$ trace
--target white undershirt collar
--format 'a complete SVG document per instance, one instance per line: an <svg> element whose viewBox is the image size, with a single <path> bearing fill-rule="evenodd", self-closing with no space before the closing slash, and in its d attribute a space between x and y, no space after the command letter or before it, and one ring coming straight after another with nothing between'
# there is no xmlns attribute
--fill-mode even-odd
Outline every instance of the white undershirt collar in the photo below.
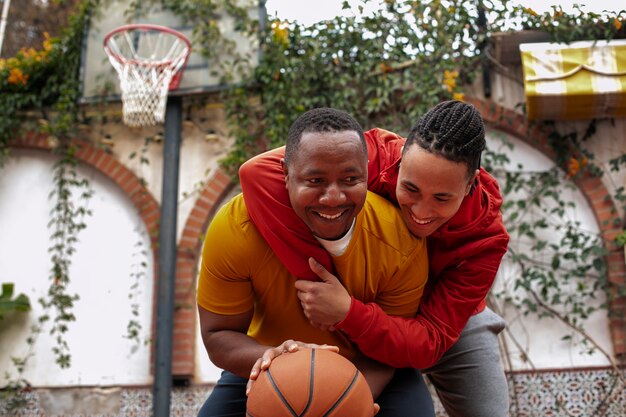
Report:
<svg viewBox="0 0 626 417"><path fill-rule="evenodd" d="M316 238L327 251L333 256L340 256L344 253L348 246L351 240L354 230L356 219L355 217L349 230L344 236L339 239L335 240L328 240L320 238L316 236Z"/></svg>

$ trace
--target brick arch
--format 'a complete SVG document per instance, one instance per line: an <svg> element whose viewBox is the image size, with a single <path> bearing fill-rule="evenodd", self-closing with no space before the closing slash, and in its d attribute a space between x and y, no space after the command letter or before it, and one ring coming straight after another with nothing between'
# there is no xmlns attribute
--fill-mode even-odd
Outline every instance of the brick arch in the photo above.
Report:
<svg viewBox="0 0 626 417"><path fill-rule="evenodd" d="M195 278L201 250L201 238L216 209L234 186L229 177L223 170L218 169L206 184L196 202L184 227L177 254L176 295L177 308L174 323L173 376L181 378L190 378L194 371L195 338L196 320L195 309L186 307L195 305ZM606 258L610 283L626 285L626 272L624 251L615 244L614 238L623 231L622 223L609 192L599 178L588 175L580 178L575 182L589 203L596 217L602 238L609 253ZM554 151L548 142L549 131L537 124L531 125L523 115L489 101L478 99L470 99L469 101L477 107L487 124L497 129L510 134L539 150L552 160L556 160ZM626 322L622 317L626 302L623 298L610 301L610 327L615 354L622 356L626 355Z"/></svg>
<svg viewBox="0 0 626 417"><path fill-rule="evenodd" d="M626 286L626 271L624 250L616 245L615 238L623 232L624 222L619 216L618 212L610 193L600 178L586 173L575 179L576 184L589 204L596 218L605 247L608 252L606 257L608 281L616 286ZM493 102L480 99L470 99L469 101L480 111L486 124L511 135L523 141L537 149L549 157L552 161L556 161L556 155L548 140L549 136L553 131L538 123L531 123L521 114L501 106ZM609 308L609 323L613 345L616 356L625 359L626 352L626 297L611 297Z"/></svg>
<svg viewBox="0 0 626 417"><path fill-rule="evenodd" d="M75 141L74 143L77 148L76 157L85 164L90 166L115 182L128 197L136 208L147 230L154 260L154 288L156 288L158 273L158 241L160 206L139 178L129 169L103 148L94 146L90 141ZM50 138L46 133L29 132L24 135L13 140L10 144L11 148L32 149L50 152L53 148ZM154 338L154 326L151 326L152 332L152 338ZM152 322L156 319L153 313ZM156 299L156 291L153 299Z"/></svg>
<svg viewBox="0 0 626 417"><path fill-rule="evenodd" d="M195 366L196 306L195 295L195 289L197 270L202 248L202 238L210 220L223 201L235 185L226 172L218 168L209 179L201 191L196 201L183 228L182 235L178 245L176 261L175 296L176 307L174 321L174 327L172 375L175 379L187 380L193 377Z"/></svg>
<svg viewBox="0 0 626 417"><path fill-rule="evenodd" d="M158 227L160 212L160 206L139 178L129 169L104 149L95 147L92 143L85 141L75 141L74 143L77 147L76 156L80 161L94 168L115 182L130 199L138 211L141 218L144 223L149 234L153 253L155 260L155 265L158 264L156 245L158 238ZM47 134L30 132L10 142L12 147L50 151L53 149L50 138Z"/></svg>

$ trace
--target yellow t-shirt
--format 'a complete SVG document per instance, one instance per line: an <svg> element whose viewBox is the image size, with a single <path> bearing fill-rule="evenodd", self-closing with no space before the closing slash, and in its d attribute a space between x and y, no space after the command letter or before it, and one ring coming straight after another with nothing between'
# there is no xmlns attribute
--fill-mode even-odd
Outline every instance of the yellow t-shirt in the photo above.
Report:
<svg viewBox="0 0 626 417"><path fill-rule="evenodd" d="M327 332L312 327L302 311L294 285L297 278L288 272L259 233L250 219L241 194L227 203L215 216L208 229L204 245L197 295L198 305L211 312L224 315L241 314L254 308L254 314L247 334L262 345L277 346L288 338L310 343L337 345L344 356L352 359L356 348L341 332ZM338 277L351 295L363 302L376 302L387 314L406 317L415 317L428 274L428 260L425 240L412 236L406 227L397 208L383 198L368 192L366 203L357 217L353 235L345 252L333 260Z"/></svg>

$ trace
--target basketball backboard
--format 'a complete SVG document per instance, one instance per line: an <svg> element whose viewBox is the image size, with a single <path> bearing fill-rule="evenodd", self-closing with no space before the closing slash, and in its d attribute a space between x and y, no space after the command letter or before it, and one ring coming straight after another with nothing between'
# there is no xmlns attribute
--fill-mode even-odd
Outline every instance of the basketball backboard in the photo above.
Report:
<svg viewBox="0 0 626 417"><path fill-rule="evenodd" d="M192 41L192 51L178 89L170 91L168 95L191 95L217 91L224 87L220 82L219 63L229 62L235 56L246 57L253 66L258 63L260 51L259 33L249 36L235 30L235 21L228 13L221 13L222 17L216 22L223 37L234 46L230 52L226 48L220 49L215 59L209 60L200 53L201 46L196 44L193 34L194 27L168 10L163 10L159 5L150 5L148 11L129 13L134 0L110 0L105 2L101 10L91 18L83 44L81 63L81 103L101 101L120 101L119 77L110 63L103 47L103 40L109 32L123 25L133 23L154 24L168 27L181 33ZM266 13L264 1L250 0L241 0L239 4L244 4L250 18L264 23ZM239 81L236 74L233 82Z"/></svg>

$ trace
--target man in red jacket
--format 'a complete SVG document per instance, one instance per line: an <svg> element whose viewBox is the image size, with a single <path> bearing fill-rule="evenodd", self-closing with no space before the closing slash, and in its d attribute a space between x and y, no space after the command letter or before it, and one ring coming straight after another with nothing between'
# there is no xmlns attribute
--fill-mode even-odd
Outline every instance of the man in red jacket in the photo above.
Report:
<svg viewBox="0 0 626 417"><path fill-rule="evenodd" d="M406 141L399 136L381 129L373 129L365 133L368 150L368 188L399 205L406 223L413 235L427 237L430 267L427 288L417 316L412 320L386 315L375 303L365 304L351 298L332 274L333 268L329 256L290 207L280 163L285 151L280 148L255 157L241 167L240 177L244 198L253 222L287 268L302 280L296 282L303 310L313 325L342 331L355 342L363 353L375 359L398 368L409 366L422 369L432 382L450 417L499 417L508 415L509 399L507 382L500 362L497 335L504 327L504 321L486 307L485 298L492 285L501 260L507 249L509 237L503 224L500 209L502 199L496 180L480 167L480 156L485 146L484 125L481 116L473 106L457 101L449 101L437 105L424 115L412 129ZM264 368L282 349L270 350L266 351ZM254 380L260 368L259 360L250 377Z"/></svg>

